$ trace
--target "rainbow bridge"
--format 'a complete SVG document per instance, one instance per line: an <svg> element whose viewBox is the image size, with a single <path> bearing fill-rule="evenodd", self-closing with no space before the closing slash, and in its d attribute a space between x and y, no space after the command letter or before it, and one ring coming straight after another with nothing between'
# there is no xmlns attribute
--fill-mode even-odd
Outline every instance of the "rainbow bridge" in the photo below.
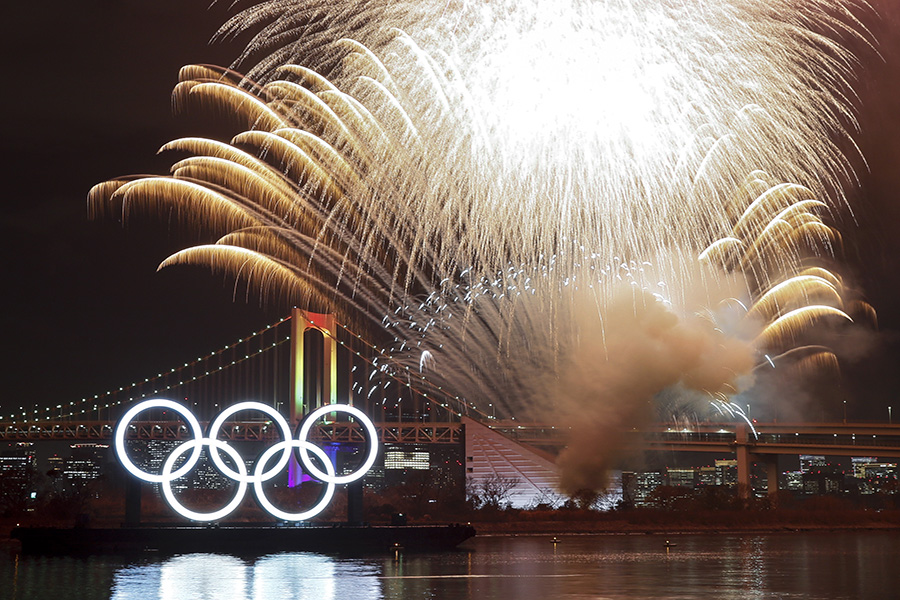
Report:
<svg viewBox="0 0 900 600"><path fill-rule="evenodd" d="M96 442L111 441L118 417L132 404L151 397L179 397L204 422L221 407L250 398L269 398L267 404L289 416L293 427L308 410L339 401L353 405L371 416L382 445L459 445L465 450L467 478L505 473L528 480L534 489L546 489L555 476L555 455L567 444L567 427L500 419L473 404L447 394L416 373L384 367L390 361L385 351L334 320L333 316L296 310L288 317L226 347L156 375L80 401L28 409L0 418L0 441L32 443L45 441ZM777 455L811 455L900 457L900 425L874 423L755 423L752 428L745 423L696 423L685 427L659 423L626 432L626 444L634 451L697 452L736 457L739 482L749 489L751 463L765 463L771 490L777 489ZM131 422L126 438L136 440L187 440L192 434L182 421L155 417ZM218 432L222 441L246 442L275 440L282 434L269 420L229 420ZM310 431L311 441L358 444L366 442L359 424L347 421L321 422Z"/></svg>

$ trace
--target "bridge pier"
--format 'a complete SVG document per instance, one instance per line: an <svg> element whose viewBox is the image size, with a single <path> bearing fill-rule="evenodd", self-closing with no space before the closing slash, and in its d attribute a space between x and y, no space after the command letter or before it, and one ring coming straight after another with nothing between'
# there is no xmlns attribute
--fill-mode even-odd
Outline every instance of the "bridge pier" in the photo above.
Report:
<svg viewBox="0 0 900 600"><path fill-rule="evenodd" d="M737 463L738 479L738 493L742 499L749 499L752 493L751 480L750 482L751 459L748 443L748 433L746 424L740 422L736 428L735 451Z"/></svg>
<svg viewBox="0 0 900 600"><path fill-rule="evenodd" d="M736 453L738 476L738 488L740 496L745 499L750 498L752 487L750 474L751 470L752 460L748 447L744 445L740 445L736 447Z"/></svg>
<svg viewBox="0 0 900 600"><path fill-rule="evenodd" d="M769 500L773 503L776 501L778 493L778 455L762 455L760 456L764 461L766 466L767 484L767 492Z"/></svg>
<svg viewBox="0 0 900 600"><path fill-rule="evenodd" d="M739 423L736 428L735 450L738 472L738 489L741 498L748 499L752 496L751 469L753 461L764 463L766 468L767 485L768 495L771 499L777 497L778 487L778 456L774 454L755 454L750 451L750 442L747 424Z"/></svg>
<svg viewBox="0 0 900 600"><path fill-rule="evenodd" d="M128 527L136 527L140 525L141 517L141 502L142 490L141 481L135 477L126 475L125 480L125 525Z"/></svg>

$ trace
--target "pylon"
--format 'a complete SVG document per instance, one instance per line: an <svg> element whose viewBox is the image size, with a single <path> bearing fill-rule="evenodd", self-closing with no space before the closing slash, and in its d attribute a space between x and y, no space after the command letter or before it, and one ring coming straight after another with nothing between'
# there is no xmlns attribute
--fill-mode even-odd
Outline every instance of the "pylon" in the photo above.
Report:
<svg viewBox="0 0 900 600"><path fill-rule="evenodd" d="M290 423L295 426L305 414L325 404L335 404L337 400L337 359L336 322L333 314L314 313L296 308L292 309L291 353L291 376ZM323 370L315 375L322 378L322 393L313 398L307 398L305 387L305 332L310 329L316 329L323 334ZM289 468L289 487L300 484L299 467L296 462L296 458L292 456Z"/></svg>
<svg viewBox="0 0 900 600"><path fill-rule="evenodd" d="M308 412L325 404L333 404L337 402L337 348L335 320L334 315L315 313L295 308L292 311L292 335L291 391L290 416L291 422L295 423ZM310 329L316 329L323 334L323 373L318 374L323 380L322 395L314 398L307 398L305 392L304 364L305 354L304 333Z"/></svg>

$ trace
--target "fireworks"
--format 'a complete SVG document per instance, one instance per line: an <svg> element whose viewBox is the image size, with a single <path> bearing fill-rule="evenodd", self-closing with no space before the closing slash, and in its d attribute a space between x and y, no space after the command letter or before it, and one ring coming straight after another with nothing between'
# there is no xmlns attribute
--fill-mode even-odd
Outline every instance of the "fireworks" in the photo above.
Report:
<svg viewBox="0 0 900 600"><path fill-rule="evenodd" d="M117 180L96 186L89 199L93 214L159 213L219 240L176 253L161 265L192 263L227 272L266 300L280 300L386 324L396 336L396 364L425 369L472 402L498 401L507 411L535 405L541 396L628 357L643 364L632 385L582 386L593 395L651 396L676 383L726 399L755 364L750 352L787 355L810 324L830 319L849 320L840 279L818 263L839 251L840 236L830 223L846 207L842 191L854 176L838 146L855 122L850 103L853 59L839 43L842 36L861 36L849 0L724 0L720 2L540 0L490 2L266 2L234 16L220 34L256 31L240 61L247 73L204 66L184 67L173 100L178 110L220 111L241 128L227 143L197 138L175 140L162 149L190 155L174 163L170 176ZM630 353L635 332L617 332L625 321L679 356L675 369ZM726 331L720 307L694 319L698 307L715 307L734 295L748 308L735 332ZM570 370L589 347L593 353L583 373ZM605 403L578 391L579 405ZM824 364L822 348L803 355Z"/></svg>

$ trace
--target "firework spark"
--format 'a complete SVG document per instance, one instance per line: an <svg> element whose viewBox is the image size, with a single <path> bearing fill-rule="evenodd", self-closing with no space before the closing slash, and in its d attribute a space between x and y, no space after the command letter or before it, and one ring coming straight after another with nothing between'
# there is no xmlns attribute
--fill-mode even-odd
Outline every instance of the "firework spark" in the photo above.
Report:
<svg viewBox="0 0 900 600"><path fill-rule="evenodd" d="M494 400L510 412L547 403L540 397L567 388L581 414L596 406L591 427L620 428L645 411L631 408L676 384L715 396L736 392L760 355L786 356L805 330L826 319L849 320L840 279L824 267L840 251L840 236L830 222L846 207L843 192L854 176L838 145L855 123L850 101L853 61L839 39L863 34L851 11L860 7L851 0L730 0L720 2L543 0L490 2L310 2L267 2L243 11L223 26L221 35L256 32L236 65L249 65L246 75L209 66L184 67L173 96L176 109L221 111L241 128L228 142L189 137L163 147L189 156L174 163L170 176L115 180L95 187L89 201L93 214L159 213L217 238L217 243L194 246L167 258L162 265L205 264L245 283L261 296L385 323L396 336L396 365L425 370L472 402ZM741 335L730 335L713 309L694 325L696 306L713 306L731 294L744 298ZM635 353L634 333L618 333L623 322L645 332L648 350ZM569 486L593 485L593 474ZM653 357L665 347L670 360ZM808 360L828 362L816 351Z"/></svg>

